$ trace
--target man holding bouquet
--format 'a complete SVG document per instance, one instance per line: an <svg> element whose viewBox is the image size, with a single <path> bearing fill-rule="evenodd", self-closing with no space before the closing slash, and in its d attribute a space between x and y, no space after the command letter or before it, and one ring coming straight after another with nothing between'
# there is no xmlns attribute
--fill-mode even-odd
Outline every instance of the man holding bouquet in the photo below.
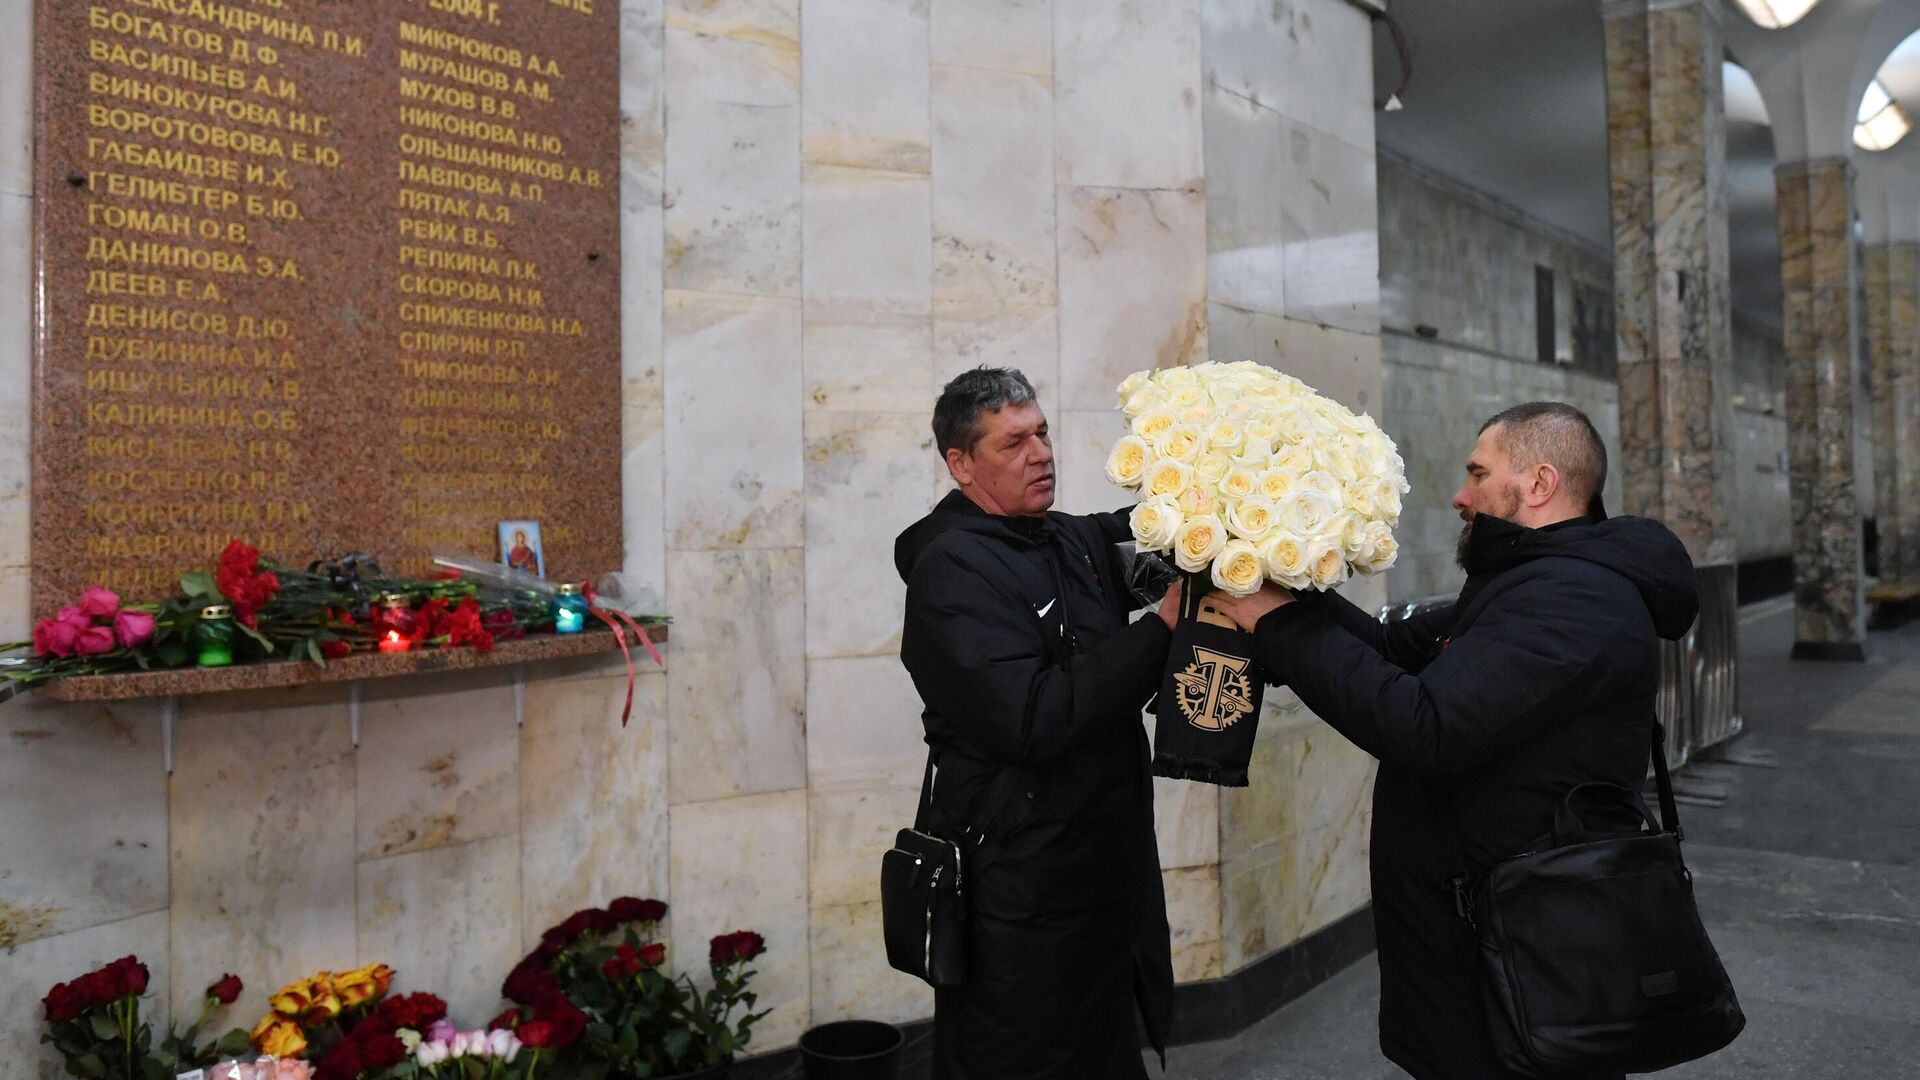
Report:
<svg viewBox="0 0 1920 1080"><path fill-rule="evenodd" d="M1465 521L1457 554L1468 579L1454 607L1386 627L1333 592L1297 595L1272 584L1246 597L1216 596L1215 603L1254 636L1254 655L1273 681L1290 686L1309 709L1381 762L1375 789L1371 871L1382 990L1379 1039L1386 1055L1420 1080L1500 1080L1516 1076L1497 1062L1473 969L1471 933L1457 913L1448 882L1528 850L1553 831L1555 805L1577 784L1600 781L1637 791L1645 775L1660 675L1660 639L1682 637L1699 610L1693 567L1681 542L1660 523L1637 517L1607 518L1599 498L1607 472L1604 446L1585 415L1564 403L1533 403L1502 412L1484 425L1453 503ZM1637 831L1639 817L1623 808L1586 819L1601 830Z"/></svg>
<svg viewBox="0 0 1920 1080"><path fill-rule="evenodd" d="M929 830L960 845L972 916L966 985L936 990L934 1076L940 1080L1085 1080L1145 1076L1137 1044L1136 1002L1156 1049L1163 1048L1173 998L1170 945L1153 823L1148 748L1140 710L1158 686L1180 600L1175 588L1154 615L1131 622L1127 568L1115 544L1132 538L1125 513L1078 516L1053 513L1055 471L1047 423L1028 380L1014 370L979 368L948 383L935 408L932 430L958 489L897 539L895 559L908 588L901 656L925 705L923 724L936 765Z"/></svg>

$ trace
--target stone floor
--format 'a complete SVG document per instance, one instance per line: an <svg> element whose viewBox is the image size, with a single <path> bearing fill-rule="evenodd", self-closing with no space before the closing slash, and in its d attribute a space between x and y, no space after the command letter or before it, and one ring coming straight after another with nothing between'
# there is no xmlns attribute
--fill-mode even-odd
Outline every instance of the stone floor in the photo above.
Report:
<svg viewBox="0 0 1920 1080"><path fill-rule="evenodd" d="M1741 696L1746 733L1729 748L1735 758L1770 751L1778 767L1764 768L1709 761L1689 766L1685 779L1697 787L1725 789L1724 806L1680 808L1703 913L1740 995L1749 1026L1733 1045L1713 1057L1659 1074L1679 1080L1920 1077L1920 783L1920 624L1871 635L1867 665L1787 661L1792 632L1790 609L1775 600L1742 611ZM1378 993L1377 971L1370 957L1231 1040L1173 1049L1165 1076L1214 1080L1382 1080L1405 1075L1378 1054L1373 1017Z"/></svg>

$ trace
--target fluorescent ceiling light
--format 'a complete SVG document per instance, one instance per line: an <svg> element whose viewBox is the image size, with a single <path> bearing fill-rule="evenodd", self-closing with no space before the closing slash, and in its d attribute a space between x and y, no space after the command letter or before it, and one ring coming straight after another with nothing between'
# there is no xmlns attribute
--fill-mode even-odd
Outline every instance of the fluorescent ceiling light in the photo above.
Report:
<svg viewBox="0 0 1920 1080"><path fill-rule="evenodd" d="M1898 104L1890 101L1870 118L1855 124L1854 141L1856 146L1871 151L1882 151L1890 148L1902 140L1911 129L1911 121Z"/></svg>
<svg viewBox="0 0 1920 1080"><path fill-rule="evenodd" d="M1891 96L1879 79L1874 79L1867 88L1856 116L1856 123L1864 123L1887 107L1892 101Z"/></svg>
<svg viewBox="0 0 1920 1080"><path fill-rule="evenodd" d="M1792 25L1804 17L1821 0L1735 0L1738 4L1754 22L1765 28L1776 29Z"/></svg>

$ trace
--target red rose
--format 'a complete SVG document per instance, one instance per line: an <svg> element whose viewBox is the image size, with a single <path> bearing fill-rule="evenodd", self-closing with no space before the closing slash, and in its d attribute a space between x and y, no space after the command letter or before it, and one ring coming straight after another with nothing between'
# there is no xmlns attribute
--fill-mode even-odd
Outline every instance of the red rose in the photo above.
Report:
<svg viewBox="0 0 1920 1080"><path fill-rule="evenodd" d="M667 904L658 900L623 897L614 900L608 907L608 911L616 921L624 923L631 922L660 922L665 916L668 909Z"/></svg>
<svg viewBox="0 0 1920 1080"><path fill-rule="evenodd" d="M608 959L602 966L602 974L610 982L617 982L633 973L627 969L626 963L619 957Z"/></svg>
<svg viewBox="0 0 1920 1080"><path fill-rule="evenodd" d="M231 1005L237 998L243 990L243 984L240 978L232 974L226 974L219 980L207 988L207 996L224 1005Z"/></svg>
<svg viewBox="0 0 1920 1080"><path fill-rule="evenodd" d="M320 1062L313 1072L314 1080L355 1080L365 1067L359 1044L356 1040L350 1038L340 1041Z"/></svg>
<svg viewBox="0 0 1920 1080"><path fill-rule="evenodd" d="M640 956L643 963L650 967L658 967L664 964L666 957L666 950L664 944L655 942L644 945L640 951Z"/></svg>
<svg viewBox="0 0 1920 1080"><path fill-rule="evenodd" d="M602 923L611 926L611 919L605 912L598 909L585 909L571 915L554 929L558 935L570 943L590 931L598 931Z"/></svg>
<svg viewBox="0 0 1920 1080"><path fill-rule="evenodd" d="M46 1019L50 1022L66 1022L77 1018L92 1004L76 981L76 984L61 983L54 986L43 1000L46 1011Z"/></svg>
<svg viewBox="0 0 1920 1080"><path fill-rule="evenodd" d="M765 941L761 934L750 931L737 931L731 934L723 934L712 939L710 943L710 964L720 966L736 960L751 960L765 952Z"/></svg>
<svg viewBox="0 0 1920 1080"><path fill-rule="evenodd" d="M555 993L542 998L535 1006L536 1018L548 1022L552 1029L552 1045L556 1048L564 1048L578 1041L585 1032L587 1021L585 1014L571 1003L563 994ZM523 1033L522 1042L526 1041Z"/></svg>
<svg viewBox="0 0 1920 1080"><path fill-rule="evenodd" d="M324 659L335 660L344 658L350 655L352 651L351 645L344 641L331 641L320 644L320 651Z"/></svg>
<svg viewBox="0 0 1920 1080"><path fill-rule="evenodd" d="M113 962L106 970L107 978L102 984L110 987L112 998L143 995L148 986L150 976L146 966L131 955Z"/></svg>
<svg viewBox="0 0 1920 1080"><path fill-rule="evenodd" d="M34 652L39 656L69 657L73 655L82 630L71 623L57 619L47 619L36 626L33 633Z"/></svg>
<svg viewBox="0 0 1920 1080"><path fill-rule="evenodd" d="M111 652L117 647L114 629L109 626L92 626L80 634L74 646L74 652L78 655L99 655Z"/></svg>
<svg viewBox="0 0 1920 1080"><path fill-rule="evenodd" d="M509 1008L491 1020L488 1025L488 1030L515 1030L520 1027L523 1018L519 1008Z"/></svg>
<svg viewBox="0 0 1920 1080"><path fill-rule="evenodd" d="M73 988L82 998L88 1006L103 1005L114 1001L117 997L114 974L109 968L102 968L83 976L72 984Z"/></svg>
<svg viewBox="0 0 1920 1080"><path fill-rule="evenodd" d="M405 1058L407 1053L404 1043L392 1033L381 1033L360 1040L363 1070L383 1070L397 1064Z"/></svg>
<svg viewBox="0 0 1920 1080"><path fill-rule="evenodd" d="M554 1033L553 1026L549 1021L535 1020L523 1024L516 1030L516 1035L525 1047L535 1049L551 1048L555 1045L553 1041Z"/></svg>
<svg viewBox="0 0 1920 1080"><path fill-rule="evenodd" d="M517 1003L530 1004L547 994L559 989L558 979L546 969L545 959L535 956L529 956L521 961L506 978L502 988L502 996Z"/></svg>
<svg viewBox="0 0 1920 1080"><path fill-rule="evenodd" d="M416 992L412 994L387 998L380 1003L377 1014L384 1022L384 1026L389 1030L401 1028L423 1031L434 1022L447 1016L447 1007L444 1001L431 993Z"/></svg>

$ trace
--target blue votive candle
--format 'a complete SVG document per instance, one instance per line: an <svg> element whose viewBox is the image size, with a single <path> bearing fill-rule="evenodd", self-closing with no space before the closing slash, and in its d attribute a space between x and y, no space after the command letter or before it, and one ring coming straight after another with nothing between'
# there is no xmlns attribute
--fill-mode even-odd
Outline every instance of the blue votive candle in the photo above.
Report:
<svg viewBox="0 0 1920 1080"><path fill-rule="evenodd" d="M558 588L554 601L555 633L574 634L585 630L590 605L578 584L563 584Z"/></svg>

